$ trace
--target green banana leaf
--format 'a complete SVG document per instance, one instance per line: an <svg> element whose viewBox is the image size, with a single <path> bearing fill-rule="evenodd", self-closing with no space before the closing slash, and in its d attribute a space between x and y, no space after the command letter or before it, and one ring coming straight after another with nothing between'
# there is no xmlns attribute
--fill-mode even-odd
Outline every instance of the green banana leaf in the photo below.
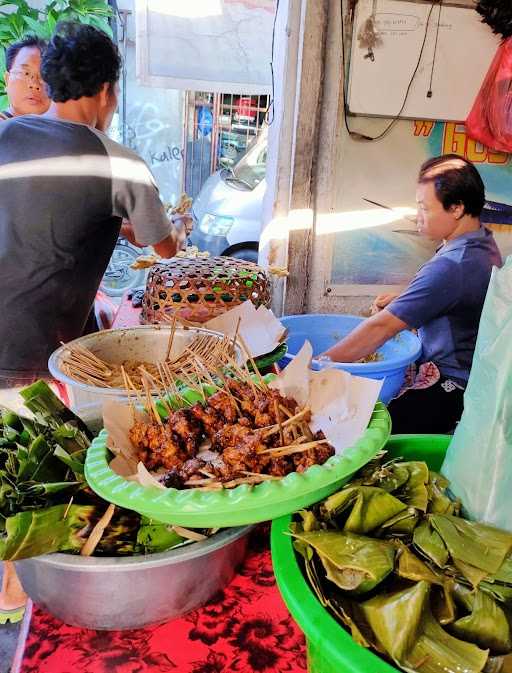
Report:
<svg viewBox="0 0 512 673"><path fill-rule="evenodd" d="M62 402L53 392L45 381L40 380L20 390L20 395L24 401L24 406L34 414L36 421L51 428L55 431L62 430L62 426L66 426L70 432L74 428L80 432L73 439L83 445L82 448L86 448L93 436L86 424L67 407Z"/></svg>
<svg viewBox="0 0 512 673"><path fill-rule="evenodd" d="M497 572L493 575L488 576L487 581L492 582L498 582L512 586L512 557L508 556L504 561Z"/></svg>
<svg viewBox="0 0 512 673"><path fill-rule="evenodd" d="M57 427L53 432L52 436L55 442L63 448L68 453L72 455L85 452L90 444L88 436L79 428L74 426L73 422L67 422Z"/></svg>
<svg viewBox="0 0 512 673"><path fill-rule="evenodd" d="M460 502L451 500L446 494L446 491L449 485L449 481L445 477L438 473L431 471L428 485L429 503L428 512L434 514L442 514L457 515L460 509Z"/></svg>
<svg viewBox="0 0 512 673"><path fill-rule="evenodd" d="M376 650L380 651L378 644L373 637L373 634L363 619L361 612L358 608L358 604L345 598L343 599L339 596L332 596L327 599L327 606L340 621L350 630L352 638L361 646L367 648L371 647Z"/></svg>
<svg viewBox="0 0 512 673"><path fill-rule="evenodd" d="M409 536L411 535L419 520L419 511L413 507L409 507L405 510L403 510L387 521L379 528L374 533L376 537L398 537Z"/></svg>
<svg viewBox="0 0 512 673"><path fill-rule="evenodd" d="M449 554L443 541L439 534L431 528L427 521L424 521L415 528L413 535L413 543L417 550L421 552L424 556L432 561L440 568L444 568L448 562Z"/></svg>
<svg viewBox="0 0 512 673"><path fill-rule="evenodd" d="M512 547L512 534L496 528L449 515L432 515L429 522L442 538L453 560L462 562L484 571L488 574L494 574L498 572Z"/></svg>
<svg viewBox="0 0 512 673"><path fill-rule="evenodd" d="M296 539L311 546L318 555L326 572L327 578L342 590L360 594L370 591L392 572L394 564L395 548L389 543L348 533L333 531L313 531L293 534Z"/></svg>
<svg viewBox="0 0 512 673"><path fill-rule="evenodd" d="M135 512L116 507L114 514L109 524L106 528L94 551L94 556L121 556L132 555L136 553L144 553L137 541L137 537L141 519L140 515ZM93 526L104 512L106 503L100 500L95 508L95 514L91 524Z"/></svg>
<svg viewBox="0 0 512 673"><path fill-rule="evenodd" d="M442 589L434 588L431 597L431 609L437 621L442 625L448 625L453 623L457 616L457 609L455 604L453 587L455 583L454 579L445 577Z"/></svg>
<svg viewBox="0 0 512 673"><path fill-rule="evenodd" d="M401 577L413 581L425 581L431 584L436 584L443 587L444 582L443 577L437 573L421 560L411 551L404 546L400 548L398 561L397 574Z"/></svg>
<svg viewBox="0 0 512 673"><path fill-rule="evenodd" d="M339 519L343 513L349 514L341 527L344 531L362 535L371 532L399 513L406 509L406 505L389 493L382 489L370 486L357 486L346 488L326 499L321 508L322 514L328 519Z"/></svg>
<svg viewBox="0 0 512 673"><path fill-rule="evenodd" d="M512 649L512 641L509 621L503 608L497 604L495 600L481 590L472 591L458 584L455 593L457 600L464 605L470 614L459 619L452 624L451 629L456 636L464 640L472 642L485 649L489 649L494 654L508 654Z"/></svg>
<svg viewBox="0 0 512 673"><path fill-rule="evenodd" d="M302 525L301 529L305 532L309 532L315 530L320 530L320 523L313 512L310 510L302 510L297 513L302 519Z"/></svg>
<svg viewBox="0 0 512 673"><path fill-rule="evenodd" d="M332 585L325 586L320 580L316 566L316 558L313 549L310 545L299 539L295 539L293 545L296 551L302 556L305 570L311 586L320 603L324 608L328 609L349 629L354 640L363 647L371 647L376 648L377 643L371 640L372 634L367 625L362 623L362 616L360 612L356 612L358 606L346 596L338 594L335 596L327 593Z"/></svg>
<svg viewBox="0 0 512 673"><path fill-rule="evenodd" d="M154 553L166 551L184 542L184 538L179 535L171 528L167 524L157 523L143 517L137 535L137 544L142 547L145 553Z"/></svg>
<svg viewBox="0 0 512 673"><path fill-rule="evenodd" d="M485 667L488 654L476 646L457 639L447 633L436 621L431 614L429 604L431 585L425 581L420 581L411 587L396 593L377 596L361 604L361 609L376 637L391 659L405 670L417 673L438 673L442 671L449 673L478 673Z"/></svg>
<svg viewBox="0 0 512 673"><path fill-rule="evenodd" d="M76 452L70 455L62 446L58 445L54 448L53 455L57 458L69 468L74 473L75 477L84 475L84 465L85 453L80 452Z"/></svg>
<svg viewBox="0 0 512 673"><path fill-rule="evenodd" d="M398 497L409 507L413 507L422 512L426 512L429 500L428 486L429 480L429 472L427 464L423 462L415 461L400 464L400 469L406 469L409 475L407 481L400 490L400 494L394 494Z"/></svg>
<svg viewBox="0 0 512 673"><path fill-rule="evenodd" d="M461 574L474 588L478 587L481 582L488 577L488 573L484 570L477 568L458 559L452 559L453 565Z"/></svg>
<svg viewBox="0 0 512 673"><path fill-rule="evenodd" d="M53 459L53 447L49 445L43 435L39 435L29 445L28 450L21 452L19 446L17 454L18 464L17 481L21 482L29 480L52 481L59 481L63 479L66 471L63 465Z"/></svg>
<svg viewBox="0 0 512 673"><path fill-rule="evenodd" d="M407 468L402 466L402 464L394 461L388 463L382 464L382 458L370 462L367 466L362 469L359 476L351 481L350 485L354 486L358 485L371 486L376 486L388 492L393 492L397 490L406 483L409 478L409 472Z"/></svg>
<svg viewBox="0 0 512 673"><path fill-rule="evenodd" d="M505 603L512 605L512 587L508 585L505 585L497 583L491 583L486 581L482 581L478 586L479 589L485 592L500 602Z"/></svg>
<svg viewBox="0 0 512 673"><path fill-rule="evenodd" d="M86 540L80 536L88 527L95 512L94 506L64 505L59 505L53 507L32 511L21 512L12 517L7 518L5 525L5 533L0 538L0 560L17 560L59 551L79 551Z"/></svg>
<svg viewBox="0 0 512 673"><path fill-rule="evenodd" d="M305 542L299 539L294 539L293 544L295 551L302 556L307 576L312 587L319 601L323 607L328 607L329 603L326 592L317 572L315 561L315 556L313 548Z"/></svg>

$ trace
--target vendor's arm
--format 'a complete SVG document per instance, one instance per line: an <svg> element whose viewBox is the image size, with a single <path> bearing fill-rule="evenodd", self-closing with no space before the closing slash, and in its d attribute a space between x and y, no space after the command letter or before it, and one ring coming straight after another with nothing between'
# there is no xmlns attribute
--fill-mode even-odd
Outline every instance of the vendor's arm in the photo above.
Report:
<svg viewBox="0 0 512 673"><path fill-rule="evenodd" d="M345 338L325 353L334 361L345 362L352 362L371 354L387 340L406 328L419 328L435 318L445 314L458 302L460 295L460 271L458 265L448 258L437 255L421 268L404 292L388 304L386 308L365 321Z"/></svg>
<svg viewBox="0 0 512 673"><path fill-rule="evenodd" d="M408 327L404 321L396 317L385 308L377 314L369 318L363 322L346 337L330 349L323 354L327 356L332 360L338 362L353 362L367 356L372 353L386 341L394 336L399 332Z"/></svg>
<svg viewBox="0 0 512 673"><path fill-rule="evenodd" d="M186 238L186 229L182 220L172 221L168 217L152 174L145 162L132 151L102 138L103 143L107 146L111 158L113 214L123 218L121 232L129 241L138 246L152 246L158 255L165 258L172 257L182 248Z"/></svg>

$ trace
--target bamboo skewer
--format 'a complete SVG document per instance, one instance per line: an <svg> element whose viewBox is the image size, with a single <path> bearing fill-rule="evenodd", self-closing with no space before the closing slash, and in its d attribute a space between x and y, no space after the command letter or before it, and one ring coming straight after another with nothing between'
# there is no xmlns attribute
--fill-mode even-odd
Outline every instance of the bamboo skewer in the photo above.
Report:
<svg viewBox="0 0 512 673"><path fill-rule="evenodd" d="M310 409L308 407L304 407L301 411L297 413L280 424L282 428L288 427L292 424L295 424L299 421L303 419L310 413ZM266 428L264 436L268 437L277 432L279 432L279 424L275 424L267 429ZM281 409L284 407L280 407Z"/></svg>
<svg viewBox="0 0 512 673"><path fill-rule="evenodd" d="M277 457L292 454L298 452L302 452L310 449L322 444L327 444L329 440L314 440L314 441L272 448L263 450L258 453L263 454L271 455Z"/></svg>
<svg viewBox="0 0 512 673"><path fill-rule="evenodd" d="M171 332L169 339L166 355L164 359L164 361L168 361L170 354L172 350L173 343L176 329L176 315L175 313L173 319L172 323Z"/></svg>
<svg viewBox="0 0 512 673"><path fill-rule="evenodd" d="M74 499L74 495L73 497L72 495L67 505L63 515L63 519L66 519Z"/></svg>
<svg viewBox="0 0 512 673"><path fill-rule="evenodd" d="M106 528L109 524L115 512L115 504L110 504L104 514L94 527L90 535L81 550L80 554L83 556L91 556L94 552Z"/></svg>
<svg viewBox="0 0 512 673"><path fill-rule="evenodd" d="M145 404L143 399L138 390L134 385L131 379L128 374L124 371L123 367L122 370L126 379L128 386L128 390L132 390L136 396L137 399L141 407L144 408Z"/></svg>
<svg viewBox="0 0 512 673"><path fill-rule="evenodd" d="M274 409L278 425L279 432L281 444L282 446L285 442L283 428L281 424L281 420L279 412L278 401L274 397Z"/></svg>
<svg viewBox="0 0 512 673"><path fill-rule="evenodd" d="M156 422L161 426L163 426L163 422L158 411L153 397L151 391L148 380L143 376L143 383L146 396L146 400L148 412L153 415Z"/></svg>
<svg viewBox="0 0 512 673"><path fill-rule="evenodd" d="M266 390L268 387L261 375L253 357L252 356L245 341L240 334L238 338L242 346L245 351L248 358L251 363L254 372L258 378L263 390Z"/></svg>

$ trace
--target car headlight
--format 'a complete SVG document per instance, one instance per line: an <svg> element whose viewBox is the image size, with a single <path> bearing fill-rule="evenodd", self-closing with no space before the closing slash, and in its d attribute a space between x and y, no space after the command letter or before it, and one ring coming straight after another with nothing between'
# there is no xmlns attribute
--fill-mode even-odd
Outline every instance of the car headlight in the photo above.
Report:
<svg viewBox="0 0 512 673"><path fill-rule="evenodd" d="M202 218L199 224L200 231L211 236L225 236L233 226L234 222L234 218L232 217L219 216L207 213Z"/></svg>

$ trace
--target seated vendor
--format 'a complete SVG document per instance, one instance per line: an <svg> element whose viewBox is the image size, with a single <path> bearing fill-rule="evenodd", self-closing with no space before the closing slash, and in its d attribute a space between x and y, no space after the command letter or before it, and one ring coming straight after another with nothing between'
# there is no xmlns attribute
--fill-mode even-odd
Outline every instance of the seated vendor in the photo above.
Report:
<svg viewBox="0 0 512 673"><path fill-rule="evenodd" d="M416 197L418 206L417 225L419 233L442 244L432 259L422 266L407 288L397 297L388 295L377 302L380 310L330 349L324 355L337 362L353 362L370 354L403 329L417 329L423 348L417 376L408 389L389 404L394 433L452 433L463 411L463 394L469 377L483 305L493 266L501 266L502 261L492 233L481 225L480 217L485 201L484 184L473 163L451 154L428 160L420 169Z"/></svg>

